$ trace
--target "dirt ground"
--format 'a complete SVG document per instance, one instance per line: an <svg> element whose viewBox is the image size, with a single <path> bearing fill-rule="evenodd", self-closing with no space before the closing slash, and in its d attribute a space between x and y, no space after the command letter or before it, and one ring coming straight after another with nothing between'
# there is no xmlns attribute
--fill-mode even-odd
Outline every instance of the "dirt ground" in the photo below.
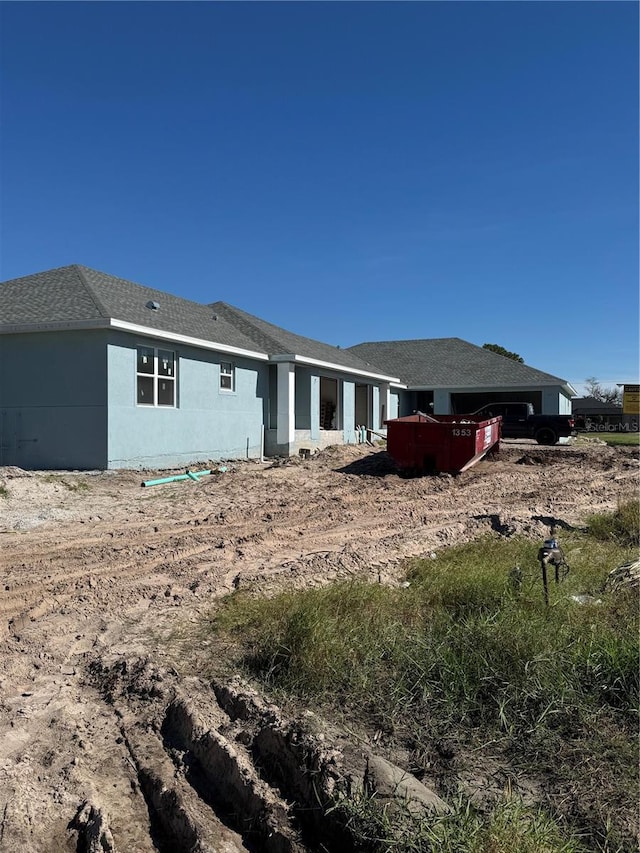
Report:
<svg viewBox="0 0 640 853"><path fill-rule="evenodd" d="M273 707L239 683L209 685L187 675L167 638L208 611L214 599L242 586L266 591L314 585L363 574L375 581L397 583L403 558L427 554L492 530L546 538L550 524L581 526L589 512L614 509L618 500L638 492L638 449L597 444L544 448L525 441L504 443L498 459L483 461L463 475L402 479L384 451L366 446L330 448L308 460L227 463L228 470L202 479L141 488L156 472L30 472L0 467L0 851L76 851L307 850L317 845L319 836L311 818L302 821L293 804L306 802L305 780L322 769L322 790L328 797L346 766L358 766L358 750L345 742L329 744L317 719L315 746ZM322 841L326 849L341 849L329 825Z"/></svg>

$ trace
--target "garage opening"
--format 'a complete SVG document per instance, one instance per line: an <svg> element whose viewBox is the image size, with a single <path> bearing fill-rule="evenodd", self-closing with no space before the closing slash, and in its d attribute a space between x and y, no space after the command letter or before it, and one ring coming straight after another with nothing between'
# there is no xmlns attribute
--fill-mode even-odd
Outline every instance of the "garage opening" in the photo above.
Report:
<svg viewBox="0 0 640 853"><path fill-rule="evenodd" d="M542 392L531 390L520 391L500 392L483 392L451 394L451 405L453 414L469 414L490 403L507 402L532 402L535 413L541 413L542 401Z"/></svg>
<svg viewBox="0 0 640 853"><path fill-rule="evenodd" d="M434 401L434 395L433 391L418 391L416 394L416 410L430 415L433 411Z"/></svg>

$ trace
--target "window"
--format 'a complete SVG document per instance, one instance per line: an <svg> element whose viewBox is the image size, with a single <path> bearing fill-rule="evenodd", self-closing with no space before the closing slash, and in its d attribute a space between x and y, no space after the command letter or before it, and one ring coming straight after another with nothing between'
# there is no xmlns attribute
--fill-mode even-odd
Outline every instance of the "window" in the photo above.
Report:
<svg viewBox="0 0 640 853"><path fill-rule="evenodd" d="M176 359L174 351L143 346L137 348L137 405L174 407L176 398L175 391L175 375Z"/></svg>
<svg viewBox="0 0 640 853"><path fill-rule="evenodd" d="M235 365L230 362L220 362L220 389L224 391L235 391Z"/></svg>

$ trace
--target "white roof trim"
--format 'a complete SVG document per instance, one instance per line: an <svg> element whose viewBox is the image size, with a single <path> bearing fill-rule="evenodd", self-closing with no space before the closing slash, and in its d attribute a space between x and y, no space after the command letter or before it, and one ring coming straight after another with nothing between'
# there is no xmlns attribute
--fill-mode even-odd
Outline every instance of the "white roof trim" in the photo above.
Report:
<svg viewBox="0 0 640 853"><path fill-rule="evenodd" d="M117 320L102 318L95 318L91 320L44 323L22 324L0 326L0 334L36 333L43 332L106 329L111 328L143 336L191 346L198 348L216 351L231 355L242 356L257 360L268 361L268 354L165 331Z"/></svg>
<svg viewBox="0 0 640 853"><path fill-rule="evenodd" d="M517 391L522 390L537 390L551 387L560 388L575 396L576 390L568 383L561 380L554 382L549 380L542 382L530 382L507 385L501 385L479 384L471 386L465 386L439 385L435 384L427 385L415 385L411 384L405 387L412 391L421 391L444 390L453 393L471 393L488 392L486 393Z"/></svg>
<svg viewBox="0 0 640 853"><path fill-rule="evenodd" d="M399 378L347 366L341 365L291 353L292 354L278 354L271 357L271 362L291 362L326 368L335 371L374 378L388 382L400 382Z"/></svg>
<svg viewBox="0 0 640 853"><path fill-rule="evenodd" d="M110 320L109 327L141 335L188 345L199 348L218 351L235 355L248 357L253 359L265 361L269 360L268 354L249 350L241 348L165 331L155 329L117 320Z"/></svg>

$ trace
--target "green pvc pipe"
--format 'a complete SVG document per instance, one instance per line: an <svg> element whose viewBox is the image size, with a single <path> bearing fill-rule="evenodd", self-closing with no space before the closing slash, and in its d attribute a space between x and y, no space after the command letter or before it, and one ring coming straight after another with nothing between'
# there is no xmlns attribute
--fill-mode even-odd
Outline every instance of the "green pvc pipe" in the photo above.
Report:
<svg viewBox="0 0 640 853"><path fill-rule="evenodd" d="M142 482L142 487L146 487L169 483L184 480L191 479L197 482L199 477L212 474L212 470L208 470L197 472L190 472L188 469L185 474L145 481Z"/></svg>

